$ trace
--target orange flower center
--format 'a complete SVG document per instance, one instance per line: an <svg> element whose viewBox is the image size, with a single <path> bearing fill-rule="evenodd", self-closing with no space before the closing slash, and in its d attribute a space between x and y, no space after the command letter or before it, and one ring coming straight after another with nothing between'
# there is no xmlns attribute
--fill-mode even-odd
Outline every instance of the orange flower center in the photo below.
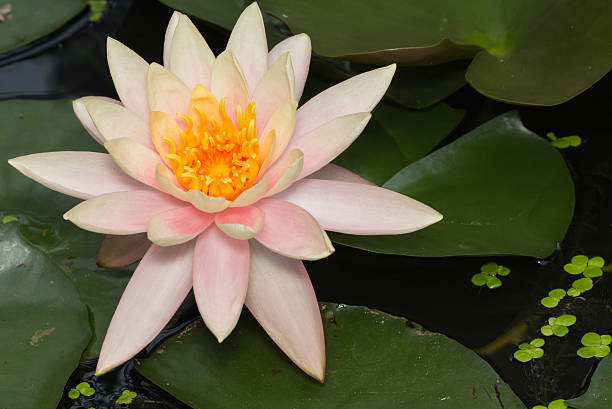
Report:
<svg viewBox="0 0 612 409"><path fill-rule="evenodd" d="M218 102L205 87L198 85L195 90L190 101L190 114L177 114L185 120L186 127L180 134L180 143L175 139L168 137L162 139L170 145L166 156L175 174L182 185L189 190L200 190L208 196L221 197L232 200L251 185L257 177L261 164L256 124L255 105L251 102L243 112L240 105L236 105L236 122L232 121L225 109L225 98Z"/></svg>

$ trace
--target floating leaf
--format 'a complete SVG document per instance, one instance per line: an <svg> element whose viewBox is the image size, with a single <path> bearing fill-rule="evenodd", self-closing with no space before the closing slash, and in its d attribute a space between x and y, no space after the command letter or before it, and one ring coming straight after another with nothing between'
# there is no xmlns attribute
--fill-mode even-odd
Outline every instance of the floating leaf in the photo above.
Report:
<svg viewBox="0 0 612 409"><path fill-rule="evenodd" d="M576 280L572 283L572 287L577 289L581 292L584 292L592 289L593 287L593 283L592 279L588 278L583 278Z"/></svg>
<svg viewBox="0 0 612 409"><path fill-rule="evenodd" d="M167 340L148 358L136 361L136 369L150 380L192 407L225 409L234 408L254 409L263 408L321 409L341 406L353 409L385 408L440 409L448 407L448 402L440 397L452 396L452 408L500 409L498 399L489 400L488 394L499 397L507 409L526 408L499 379L489 366L471 351L445 336L423 330L400 318L362 307L336 306L332 304L321 304L326 340L327 360L327 376L324 384L320 384L304 375L283 355L250 315L245 311L231 336L220 345L201 322L197 321L178 335Z"/></svg>
<svg viewBox="0 0 612 409"><path fill-rule="evenodd" d="M612 358L609 357L602 360L597 367L592 377L587 391L582 396L566 401L569 406L573 409L610 409L610 401L612 401L612 384L609 379L612 379Z"/></svg>
<svg viewBox="0 0 612 409"><path fill-rule="evenodd" d="M0 37L0 54L17 47L24 45L44 36L58 29L83 10L84 10L87 4L86 0L54 0L51 7L47 0L18 0L12 2L12 9L10 14L4 21L0 23L0 29L2 33Z"/></svg>
<svg viewBox="0 0 612 409"><path fill-rule="evenodd" d="M375 252L430 257L483 254L512 254L545 257L553 251L557 242L562 241L573 212L574 195L572 181L564 161L557 150L524 127L515 113L508 113L492 120L444 147L404 168L389 180L384 186L419 200L433 207L444 215L443 220L423 230L405 235L389 236L358 236L331 234L332 239L340 243Z"/></svg>

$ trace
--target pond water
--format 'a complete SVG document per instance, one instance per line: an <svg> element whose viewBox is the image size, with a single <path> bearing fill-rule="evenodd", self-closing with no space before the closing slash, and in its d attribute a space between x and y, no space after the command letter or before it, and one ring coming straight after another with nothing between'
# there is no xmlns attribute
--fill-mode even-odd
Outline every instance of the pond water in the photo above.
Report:
<svg viewBox="0 0 612 409"><path fill-rule="evenodd" d="M541 260L524 257L474 257L420 258L372 254L338 245L333 256L315 263L306 263L319 300L366 306L402 316L421 324L430 330L446 334L481 354L528 406L562 397L567 399L584 393L598 360L578 358L574 345L579 344L579 335L596 328L598 333L612 333L612 280L607 275L597 280L594 289L585 297L565 297L556 313L577 315L576 330L563 338L547 337L547 354L542 358L520 366L511 358L518 342L538 337L540 327L551 313L538 302L552 288L567 288L574 279L561 268L574 254L599 255L612 262L612 152L610 140L610 96L612 92L612 76L608 75L584 93L568 102L554 107L519 107L491 101L466 86L446 100L452 107L467 109L467 116L445 141L443 145L499 114L514 109L518 110L526 127L541 135L553 130L558 136L579 135L584 139L580 148L561 151L571 170L576 189L577 202L574 218L566 238L549 258ZM0 99L23 97L39 98L60 97L74 98L84 95L115 95L105 63L105 41L107 34L115 37L139 52L147 61L160 61L164 30L172 11L157 2L124 0L109 2L110 6L103 18L95 24L89 23L85 14L77 17L59 32L34 44L0 56ZM64 398L57 408L111 407L109 402L117 397L124 388L136 391L141 397L132 408L188 408L180 402L139 375L130 363L101 378L93 377L94 361L81 364L68 383L73 385L83 380L90 382L100 393L76 405L72 399ZM512 273L503 279L503 286L495 290L473 286L469 279L489 260L511 268ZM199 25L215 54L224 48L228 34L211 26ZM188 301L172 329L165 331L154 343L180 330L197 316L197 309Z"/></svg>

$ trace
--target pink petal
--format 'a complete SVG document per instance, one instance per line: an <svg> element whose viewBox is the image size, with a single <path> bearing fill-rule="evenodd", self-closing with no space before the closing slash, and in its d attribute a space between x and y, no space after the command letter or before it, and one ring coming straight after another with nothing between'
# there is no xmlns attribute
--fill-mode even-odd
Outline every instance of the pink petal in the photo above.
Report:
<svg viewBox="0 0 612 409"><path fill-rule="evenodd" d="M392 65L373 70L353 77L325 90L311 99L298 110L294 134L294 139L299 138L312 130L337 117L360 112L369 112L375 107L386 91L394 74L396 65Z"/></svg>
<svg viewBox="0 0 612 409"><path fill-rule="evenodd" d="M288 145L287 150L300 149L304 154L304 164L300 176L302 178L318 170L330 162L351 145L354 140L359 136L371 118L371 114L363 112L338 117L328 122L304 135L300 138L292 139Z"/></svg>
<svg viewBox="0 0 612 409"><path fill-rule="evenodd" d="M104 138L98 130L95 125L86 107L86 103L90 101L96 100L105 101L116 104L121 105L120 102L110 98L98 96L86 96L73 101L73 109L75 114L81 123L87 131L95 140L101 144L103 144Z"/></svg>
<svg viewBox="0 0 612 409"><path fill-rule="evenodd" d="M250 205L256 202L265 195L268 185L268 177L264 175L260 180L250 187L242 192L230 205L232 207L241 207Z"/></svg>
<svg viewBox="0 0 612 409"><path fill-rule="evenodd" d="M115 269L122 268L130 265L141 259L152 244L147 238L146 234L140 233L138 234L121 236L119 235L106 235L103 241L97 256L96 264L102 268Z"/></svg>
<svg viewBox="0 0 612 409"><path fill-rule="evenodd" d="M217 338L220 343L229 335L236 325L240 315L246 294L249 274L249 246L247 240L237 240L228 236L213 226L200 235L195 245L193 271L193 288L198 308L206 325Z"/></svg>
<svg viewBox="0 0 612 409"><path fill-rule="evenodd" d="M311 179L316 179L331 180L364 184L371 185L375 186L376 185L372 182L349 170L335 164L331 163L316 171L307 177Z"/></svg>
<svg viewBox="0 0 612 409"><path fill-rule="evenodd" d="M240 66L244 69L244 74L248 85L248 89L251 93L255 88L264 74L268 67L268 52L267 43L264 25L260 9L255 1L242 12L231 33L227 46L227 50L231 50L239 62Z"/></svg>
<svg viewBox="0 0 612 409"><path fill-rule="evenodd" d="M255 110L257 121L258 135L261 135L263 130L273 113L275 112L282 102L294 98L294 86L293 69L289 53L287 52L278 58L261 79L253 93L252 99L255 103Z"/></svg>
<svg viewBox="0 0 612 409"><path fill-rule="evenodd" d="M192 267L194 243L190 242L179 246L163 247L152 245L133 274L123 294L112 319L103 343L95 374L102 375L130 359L153 340L169 321L189 292L192 285Z"/></svg>
<svg viewBox="0 0 612 409"><path fill-rule="evenodd" d="M206 195L202 192L198 190L189 190L186 194L187 198L191 204L201 211L208 213L215 213L223 210L227 208L230 204L232 203L223 197L213 197Z"/></svg>
<svg viewBox="0 0 612 409"><path fill-rule="evenodd" d="M266 196L270 196L278 193L286 189L297 180L302 170L304 159L304 155L301 151L296 149L281 158L270 170L267 174L270 182L269 189L266 193Z"/></svg>
<svg viewBox="0 0 612 409"><path fill-rule="evenodd" d="M207 228L214 221L214 215L209 213L205 213L198 210L190 205L179 207L180 208L171 209L155 215L149 221L147 225L147 231L148 239L157 245L164 246L172 246L190 241Z"/></svg>
<svg viewBox="0 0 612 409"><path fill-rule="evenodd" d="M229 208L217 214L215 218L215 222L218 228L226 234L235 239L244 240L252 238L262 230L265 214L257 208L252 206L243 207Z"/></svg>
<svg viewBox="0 0 612 409"><path fill-rule="evenodd" d="M148 122L149 110L149 104L147 98L147 79L148 65L146 61L130 49L118 41L108 37L107 40L107 56L110 72L118 95L124 106L144 120Z"/></svg>
<svg viewBox="0 0 612 409"><path fill-rule="evenodd" d="M171 144L162 138L168 137L172 139L177 147L180 145L181 139L181 129L174 118L174 115L170 115L164 112L156 111L152 111L150 114L150 119L149 123L152 142L161 159L167 166L171 166L167 156L171 151Z"/></svg>
<svg viewBox="0 0 612 409"><path fill-rule="evenodd" d="M274 132L275 140L274 149L271 150L270 165L276 161L283 153L289 143L293 133L296 117L297 102L292 99L287 99L280 104L267 122L260 136L260 145L266 142L267 138Z"/></svg>
<svg viewBox="0 0 612 409"><path fill-rule="evenodd" d="M180 200L188 202L189 198L187 197L187 193L181 185L176 177L164 164L158 163L155 170L155 177L160 189Z"/></svg>
<svg viewBox="0 0 612 409"><path fill-rule="evenodd" d="M189 89L177 76L167 69L156 63L152 63L149 67L147 78L147 95L151 111L161 111L175 117L179 122L184 120L178 116L174 116L178 113L188 113L188 106L191 93Z"/></svg>
<svg viewBox="0 0 612 409"><path fill-rule="evenodd" d="M291 188L274 197L289 201L303 208L315 217L325 230L361 235L400 234L409 233L426 227L442 219L442 215L430 207L407 196L377 186L355 183L326 180L310 179L304 179L293 184Z"/></svg>
<svg viewBox="0 0 612 409"><path fill-rule="evenodd" d="M10 159L8 163L26 176L53 190L82 199L87 199L104 193L143 189L147 188L123 173L108 154L94 152L72 151L64 151L33 154Z"/></svg>
<svg viewBox="0 0 612 409"><path fill-rule="evenodd" d="M110 155L123 172L135 179L147 185L158 188L155 176L155 171L157 164L161 163L161 159L157 153L149 149L129 138L119 138L107 140L104 145Z"/></svg>
<svg viewBox="0 0 612 409"><path fill-rule="evenodd" d="M150 149L154 149L148 125L145 121L121 105L104 99L90 99L84 103L88 112L97 129L98 129L104 140L114 139L124 137L130 138L144 146Z"/></svg>
<svg viewBox="0 0 612 409"><path fill-rule="evenodd" d="M305 210L291 203L274 199L263 199L258 202L256 206L265 213L265 220L263 228L254 238L272 251L286 257L307 260L317 260L329 256L334 249L327 235L316 220Z"/></svg>
<svg viewBox="0 0 612 409"><path fill-rule="evenodd" d="M251 267L248 288L245 303L249 310L272 339L279 347L299 368L320 382L324 382L325 372L325 343L320 311L312 285L302 262L280 256L269 251L251 239L250 243L251 255Z"/></svg>
<svg viewBox="0 0 612 409"><path fill-rule="evenodd" d="M183 14L177 11L174 11L172 15L166 30L164 39L163 56L163 63L166 68L170 69L170 52L172 40L181 15Z"/></svg>
<svg viewBox="0 0 612 409"><path fill-rule="evenodd" d="M181 14L171 43L170 50L169 64L167 67L173 72L191 89L200 84L208 88L210 85L210 81L212 70L215 60L215 56L202 36L188 17Z"/></svg>
<svg viewBox="0 0 612 409"><path fill-rule="evenodd" d="M248 87L238 62L230 50L226 50L218 56L213 67L211 78L211 93L219 100L225 99L225 108L228 115L234 122L236 118L236 105L240 105L244 111L250 100Z"/></svg>
<svg viewBox="0 0 612 409"><path fill-rule="evenodd" d="M310 37L305 34L299 34L288 38L280 42L270 50L268 57L268 65L272 66L279 57L286 52L290 53L294 71L295 85L295 89L294 100L299 101L303 91L309 68L311 56L311 44Z"/></svg>
<svg viewBox="0 0 612 409"><path fill-rule="evenodd" d="M179 201L164 193L148 190L137 190L133 191L109 193L92 198L80 203L64 214L63 218L86 230L99 233L119 235L126 235L144 232L147 230L147 223L154 215L177 207L184 206L184 203Z"/></svg>

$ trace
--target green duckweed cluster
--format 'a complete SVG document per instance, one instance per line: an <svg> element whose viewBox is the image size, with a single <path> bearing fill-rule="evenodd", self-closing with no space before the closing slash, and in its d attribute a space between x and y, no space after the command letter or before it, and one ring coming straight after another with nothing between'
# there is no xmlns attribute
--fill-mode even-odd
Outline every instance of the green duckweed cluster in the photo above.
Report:
<svg viewBox="0 0 612 409"><path fill-rule="evenodd" d="M87 397L91 396L95 393L95 389L91 387L89 383L85 382L82 382L75 386L77 387L71 389L68 393L68 397L72 399L76 399L80 397L82 395Z"/></svg>
<svg viewBox="0 0 612 409"><path fill-rule="evenodd" d="M528 343L523 343L519 345L519 349L513 353L514 358L521 362L528 362L534 359L541 358L544 354L544 350L541 348L545 343L544 339L540 338L536 338Z"/></svg>
<svg viewBox="0 0 612 409"><path fill-rule="evenodd" d="M471 282L476 286L482 286L486 285L489 289L493 289L498 288L502 285L502 281L496 276L506 276L510 274L511 270L507 267L502 266L497 264L493 262L489 262L481 266L481 272L476 274L472 277Z"/></svg>
<svg viewBox="0 0 612 409"><path fill-rule="evenodd" d="M89 17L89 21L94 22L98 21L101 17L106 7L107 1L105 0L88 0L88 5L90 6L91 12L91 13Z"/></svg>
<svg viewBox="0 0 612 409"><path fill-rule="evenodd" d="M18 218L14 216L8 215L2 218L2 224L6 224L12 222L18 222Z"/></svg>
<svg viewBox="0 0 612 409"><path fill-rule="evenodd" d="M550 317L548 320L548 325L545 325L540 328L540 332L545 336L549 336L554 335L560 337L562 337L569 333L569 328L567 327L574 325L576 322L576 317L573 315L567 314L556 317Z"/></svg>
<svg viewBox="0 0 612 409"><path fill-rule="evenodd" d="M566 295L566 291L562 289L554 289L548 292L548 296L541 299L541 304L548 308L552 308L556 307L559 303Z"/></svg>
<svg viewBox="0 0 612 409"><path fill-rule="evenodd" d="M132 400L137 397L137 393L129 390L123 390L121 395L116 401L116 403L121 404L128 404L132 403Z"/></svg>
<svg viewBox="0 0 612 409"><path fill-rule="evenodd" d="M551 140L551 145L559 149L565 149L571 147L577 147L581 145L582 141L581 137L577 135L573 135L559 138L552 132L548 132L545 136Z"/></svg>
<svg viewBox="0 0 612 409"><path fill-rule="evenodd" d="M612 336L608 335L600 335L594 332L589 332L584 334L581 340L581 342L584 346L577 351L577 355L583 358L591 358L593 357L602 358L606 356L610 353L610 344L612 344Z"/></svg>

